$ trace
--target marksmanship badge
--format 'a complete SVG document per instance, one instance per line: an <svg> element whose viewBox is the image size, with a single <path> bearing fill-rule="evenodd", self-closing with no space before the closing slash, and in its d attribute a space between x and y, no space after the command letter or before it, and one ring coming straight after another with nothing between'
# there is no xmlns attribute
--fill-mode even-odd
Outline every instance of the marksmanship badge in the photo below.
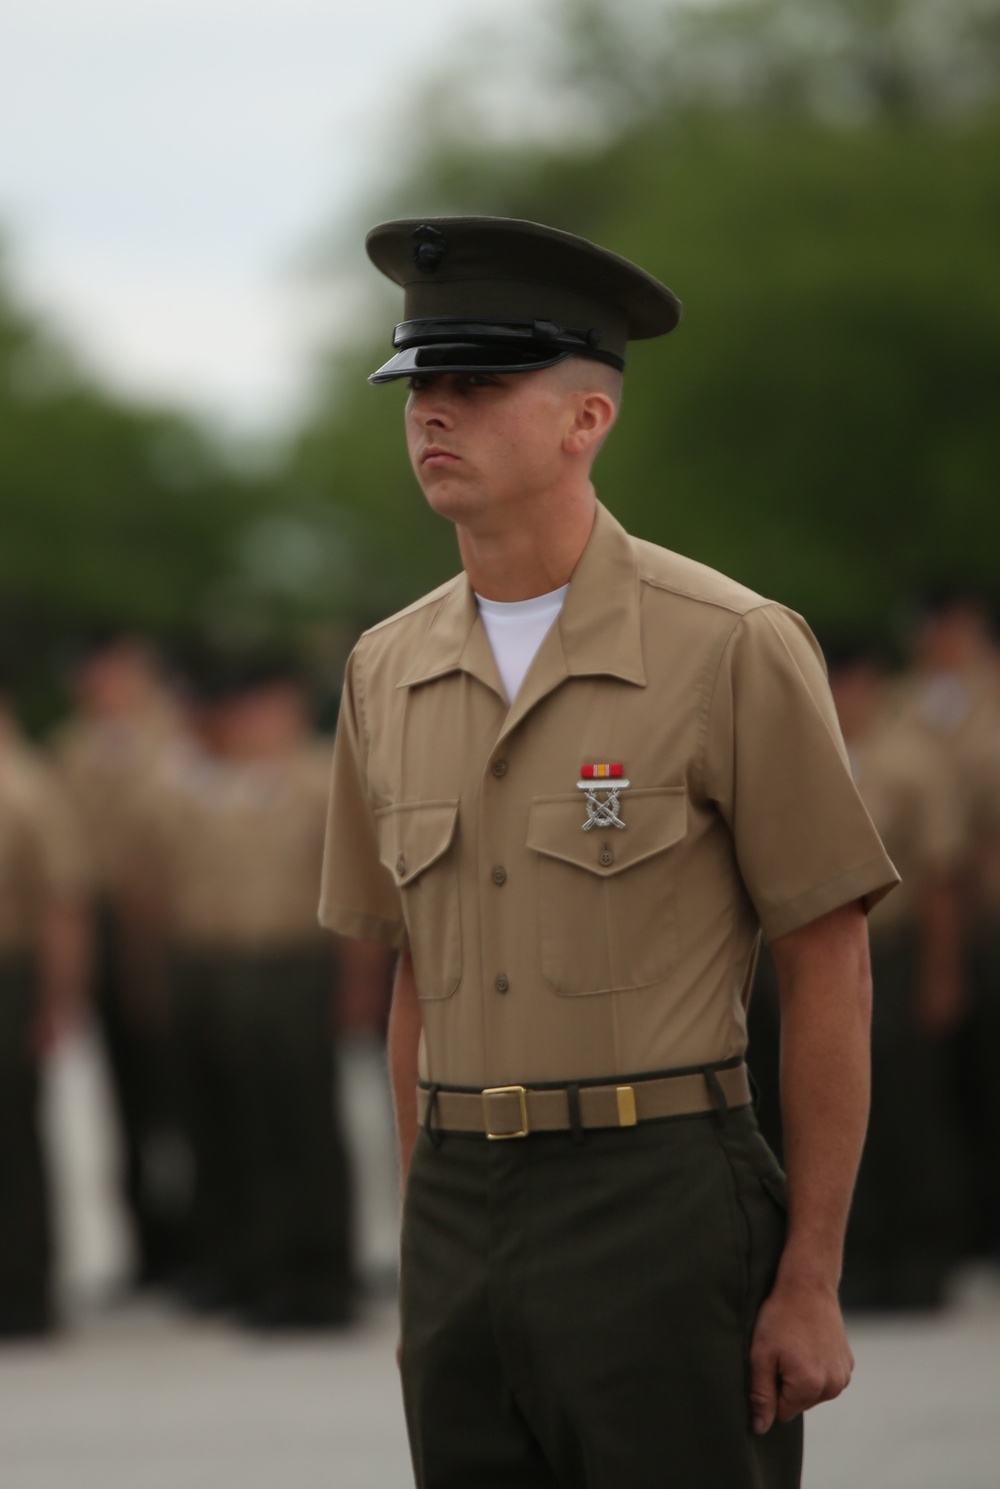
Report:
<svg viewBox="0 0 1000 1489"><path fill-rule="evenodd" d="M620 817L621 802L618 794L631 784L624 776L623 766L619 763L600 763L596 764L584 764L581 768L581 779L577 782L578 789L586 792L587 819L582 825L582 830L588 831L595 827L611 827L624 830L627 825Z"/></svg>

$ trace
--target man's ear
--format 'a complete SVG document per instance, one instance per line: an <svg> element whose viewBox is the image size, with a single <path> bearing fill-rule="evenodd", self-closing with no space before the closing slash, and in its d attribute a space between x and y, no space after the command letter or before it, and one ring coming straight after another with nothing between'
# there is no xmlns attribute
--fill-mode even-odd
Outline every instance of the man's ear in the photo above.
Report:
<svg viewBox="0 0 1000 1489"><path fill-rule="evenodd" d="M595 390L580 393L576 402L575 416L563 440L563 451L570 455L577 455L592 451L596 453L607 436L615 421L617 411L614 401L605 393Z"/></svg>

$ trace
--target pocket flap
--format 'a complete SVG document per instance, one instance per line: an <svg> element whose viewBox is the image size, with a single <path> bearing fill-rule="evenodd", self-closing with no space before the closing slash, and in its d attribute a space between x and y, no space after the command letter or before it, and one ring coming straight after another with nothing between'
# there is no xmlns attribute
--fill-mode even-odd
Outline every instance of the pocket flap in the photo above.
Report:
<svg viewBox="0 0 1000 1489"><path fill-rule="evenodd" d="M378 826L380 858L400 887L405 887L439 859L448 850L454 837L458 814L458 801L432 801L400 804L377 810L375 814Z"/></svg>
<svg viewBox="0 0 1000 1489"><path fill-rule="evenodd" d="M650 788L628 788L621 793L620 814L625 827L599 826L584 830L587 813L584 792L534 799L530 808L527 846L540 854L563 861L603 877L611 876L670 848L683 839L686 833L687 800L685 786Z"/></svg>

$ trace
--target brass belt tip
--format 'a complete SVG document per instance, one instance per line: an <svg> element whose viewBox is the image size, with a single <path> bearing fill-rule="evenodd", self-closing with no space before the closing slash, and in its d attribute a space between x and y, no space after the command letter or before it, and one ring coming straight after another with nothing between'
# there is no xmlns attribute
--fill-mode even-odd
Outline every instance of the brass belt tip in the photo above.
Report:
<svg viewBox="0 0 1000 1489"><path fill-rule="evenodd" d="M619 1125L623 1127L628 1126L633 1126L637 1124L637 1114L634 1090L632 1086L618 1086L616 1090Z"/></svg>

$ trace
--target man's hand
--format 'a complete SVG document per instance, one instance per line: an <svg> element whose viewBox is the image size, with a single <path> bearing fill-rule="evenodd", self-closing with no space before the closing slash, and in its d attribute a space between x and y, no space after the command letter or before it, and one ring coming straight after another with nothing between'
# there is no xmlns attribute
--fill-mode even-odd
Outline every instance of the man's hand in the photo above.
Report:
<svg viewBox="0 0 1000 1489"><path fill-rule="evenodd" d="M751 1407L754 1432L765 1434L777 1418L785 1423L816 1404L836 1398L848 1386L854 1365L836 1292L829 1286L803 1281L779 1281L759 1311L751 1348Z"/></svg>

